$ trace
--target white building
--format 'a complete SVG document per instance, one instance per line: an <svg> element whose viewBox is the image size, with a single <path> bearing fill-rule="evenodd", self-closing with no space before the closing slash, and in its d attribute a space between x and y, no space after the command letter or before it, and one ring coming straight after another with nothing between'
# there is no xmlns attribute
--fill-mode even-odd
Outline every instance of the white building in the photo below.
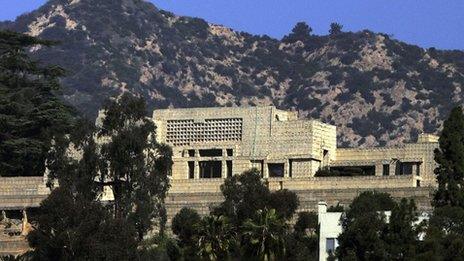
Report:
<svg viewBox="0 0 464 261"><path fill-rule="evenodd" d="M338 245L338 237L342 232L342 227L341 223L342 217L343 212L327 212L327 203L323 202L318 202L318 211L319 235L319 260L323 261L327 260L330 252L334 252Z"/></svg>
<svg viewBox="0 0 464 261"><path fill-rule="evenodd" d="M319 260L323 261L327 260L330 252L334 252L338 245L338 238L342 231L342 224L343 216L344 212L327 212L327 202L318 202L318 210L319 236ZM420 214L417 221L412 225L417 225L424 221L429 219L429 214L424 212ZM390 221L391 211L385 211L384 213L387 223ZM419 235L419 240L423 240L425 235L423 233Z"/></svg>

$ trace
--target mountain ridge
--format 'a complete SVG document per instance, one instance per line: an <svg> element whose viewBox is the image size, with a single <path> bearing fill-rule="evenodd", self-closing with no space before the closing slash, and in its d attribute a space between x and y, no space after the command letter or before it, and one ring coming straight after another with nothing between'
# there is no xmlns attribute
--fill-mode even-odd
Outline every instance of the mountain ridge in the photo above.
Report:
<svg viewBox="0 0 464 261"><path fill-rule="evenodd" d="M0 28L22 32L48 39L60 39L61 45L48 49L32 49L31 53L40 60L61 65L69 72L62 82L64 87L62 97L89 117L94 117L102 102L108 97L117 96L126 91L142 95L146 98L151 108L182 107L272 105L282 109L299 111L301 117L312 117L338 126L339 146L361 146L392 145L414 140L419 132L437 132L452 106L462 104L464 80L464 52L420 48L394 39L387 35L368 31L346 32L325 36L291 33L282 40L240 32L196 18L184 17L160 10L150 3L139 0L51 0L37 10L19 17L14 22L0 22Z"/></svg>

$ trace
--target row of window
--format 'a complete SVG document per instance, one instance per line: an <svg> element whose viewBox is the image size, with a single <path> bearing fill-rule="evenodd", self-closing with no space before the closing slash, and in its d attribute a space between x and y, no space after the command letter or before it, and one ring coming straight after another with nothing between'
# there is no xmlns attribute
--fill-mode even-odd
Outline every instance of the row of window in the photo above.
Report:
<svg viewBox="0 0 464 261"><path fill-rule="evenodd" d="M216 178L221 178L222 176L222 170L225 166L226 169L226 177L231 177L232 175L232 161L228 160L227 162L226 160L226 164L227 165L223 166L222 161L200 161L198 162L199 174L199 178L203 179ZM189 161L188 163L188 167L189 179L194 179L195 173L195 162L193 161Z"/></svg>
<svg viewBox="0 0 464 261"><path fill-rule="evenodd" d="M197 156L204 157L222 157L223 155L223 150L221 149L202 149L198 150L198 155L196 155L196 151L194 149L185 150L183 156L186 157L193 157ZM234 155L233 153L233 149L226 149L226 154L224 154L228 157L232 157Z"/></svg>

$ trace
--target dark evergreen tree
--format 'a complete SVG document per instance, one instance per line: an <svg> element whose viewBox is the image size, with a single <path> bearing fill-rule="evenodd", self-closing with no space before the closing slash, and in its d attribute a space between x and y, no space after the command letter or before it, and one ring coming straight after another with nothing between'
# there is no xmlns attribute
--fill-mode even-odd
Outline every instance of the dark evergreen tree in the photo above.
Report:
<svg viewBox="0 0 464 261"><path fill-rule="evenodd" d="M344 210L345 210L343 206L338 203L336 204L338 205L333 205L328 207L327 212L344 212Z"/></svg>
<svg viewBox="0 0 464 261"><path fill-rule="evenodd" d="M298 212L298 217L296 222L294 226L294 230L299 233L310 234L315 234L318 227L318 218L316 213L312 212L300 212L299 214Z"/></svg>
<svg viewBox="0 0 464 261"><path fill-rule="evenodd" d="M346 217L342 221L343 233L338 237L339 245L337 249L337 255L340 260L350 259L354 258L357 260L380 260L384 258L386 249L385 245L382 241L380 232L386 229L385 215L380 212L393 209L394 203L393 199L387 194L367 191L362 193L354 199L349 209L346 213Z"/></svg>
<svg viewBox="0 0 464 261"><path fill-rule="evenodd" d="M291 219L298 208L299 204L299 200L297 195L293 192L286 189L282 189L284 190L279 190L271 193L269 200L269 208L275 209L277 214L282 218L287 219Z"/></svg>
<svg viewBox="0 0 464 261"><path fill-rule="evenodd" d="M277 191L271 193L265 182L261 178L260 172L256 169L252 169L239 175L235 175L226 179L221 187L222 193L225 199L218 207L213 210L213 214L227 216L235 226L239 228L245 220L253 218L258 210L269 209L275 209L277 214L282 218L288 219L292 218L299 204L298 197L294 192L286 190Z"/></svg>
<svg viewBox="0 0 464 261"><path fill-rule="evenodd" d="M318 218L316 213L312 212L298 212L298 218L294 226L294 231L290 234L286 241L287 247L287 253L286 260L318 260L319 240Z"/></svg>
<svg viewBox="0 0 464 261"><path fill-rule="evenodd" d="M261 179L260 173L256 168L243 173L240 175L235 175L226 179L221 187L222 193L225 199L218 208L214 209L213 213L217 215L226 215L234 225L238 227L247 219L253 218L257 210L265 208L269 203L270 191Z"/></svg>
<svg viewBox="0 0 464 261"><path fill-rule="evenodd" d="M435 160L439 166L435 170L438 184L438 188L435 193L433 201L434 211L429 223L425 240L423 245L421 258L428 260L462 260L464 253L464 150L464 117L461 105L452 110L448 118L444 123L442 132L439 141L439 149L435 149Z"/></svg>
<svg viewBox="0 0 464 261"><path fill-rule="evenodd" d="M340 34L342 31L343 26L341 24L337 23L336 24L335 22L330 24L329 34L333 36L334 35Z"/></svg>
<svg viewBox="0 0 464 261"><path fill-rule="evenodd" d="M418 257L418 259L427 260L461 260L464 256L464 208L449 206L443 206L445 207L436 208L429 221L424 241L421 248L421 253Z"/></svg>
<svg viewBox="0 0 464 261"><path fill-rule="evenodd" d="M464 122L464 116L462 110L460 106L453 109L447 120L444 121L443 130L439 139L439 149L435 149L435 160L439 166L435 170L438 184L438 188L435 194L433 204L436 208L446 206L455 206L463 208L464 206Z"/></svg>
<svg viewBox="0 0 464 261"><path fill-rule="evenodd" d="M310 37L310 35L312 31L312 28L304 22L298 22L292 30L290 34L286 36L282 39L284 42L293 43L297 41L302 41L304 44Z"/></svg>
<svg viewBox="0 0 464 261"><path fill-rule="evenodd" d="M174 217L172 221L172 230L174 234L178 236L181 245L185 247L186 246L192 246L196 243L192 241L194 236L197 232L197 227L201 219L199 215L195 210L188 208L182 208Z"/></svg>
<svg viewBox="0 0 464 261"><path fill-rule="evenodd" d="M381 238L385 242L386 248L386 260L412 260L417 255L419 242L418 237L421 232L423 232L423 227L420 225L414 225L418 218L417 208L413 200L402 199L399 203L395 205L391 212L391 215L387 224L387 229L383 233Z"/></svg>
<svg viewBox="0 0 464 261"><path fill-rule="evenodd" d="M114 219L110 214L99 202L86 200L73 194L71 191L64 187L59 187L52 192L50 196L41 203L40 214L38 218L38 227L28 235L30 246L34 248L33 253L34 260L134 260L136 256L137 245L135 229L129 224L123 220L119 219Z"/></svg>
<svg viewBox="0 0 464 261"><path fill-rule="evenodd" d="M0 31L0 176L38 176L43 175L45 168L45 160L53 138L64 134L69 130L73 119L73 113L71 109L63 104L54 94L60 89L59 79L65 72L57 66L42 66L28 56L26 49L35 46L49 46L55 43L8 31Z"/></svg>
<svg viewBox="0 0 464 261"><path fill-rule="evenodd" d="M416 245L419 243L418 238L420 230L415 228L414 223L417 219L417 214L414 202L403 199L400 203L396 203L389 194L368 191L362 193L354 199L350 207L342 221L343 232L339 237L339 246L336 251L336 255L339 260L409 260L417 255ZM388 223L384 211L391 211L391 215Z"/></svg>

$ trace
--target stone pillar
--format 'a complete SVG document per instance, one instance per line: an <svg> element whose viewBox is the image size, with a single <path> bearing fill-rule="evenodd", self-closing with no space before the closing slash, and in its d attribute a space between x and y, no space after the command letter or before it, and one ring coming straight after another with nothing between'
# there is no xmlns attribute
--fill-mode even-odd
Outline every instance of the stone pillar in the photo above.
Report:
<svg viewBox="0 0 464 261"><path fill-rule="evenodd" d="M383 166L382 162L376 162L375 165L375 176L382 176L383 174Z"/></svg>
<svg viewBox="0 0 464 261"><path fill-rule="evenodd" d="M419 171L420 167L420 163L418 162L417 162L413 164L412 167L412 175L416 176L420 176L420 171ZM419 175L417 175L418 173L419 172Z"/></svg>
<svg viewBox="0 0 464 261"><path fill-rule="evenodd" d="M226 177L227 179L227 165L226 160L223 159L221 162L221 178L225 179Z"/></svg>
<svg viewBox="0 0 464 261"><path fill-rule="evenodd" d="M285 178L289 178L290 166L289 160L287 160L284 164L284 176Z"/></svg>
<svg viewBox="0 0 464 261"><path fill-rule="evenodd" d="M269 173L267 165L267 161L265 160L263 160L262 162L262 166L263 174L262 172L263 178L269 178Z"/></svg>
<svg viewBox="0 0 464 261"><path fill-rule="evenodd" d="M389 176L394 176L395 174L397 161L391 161L390 163L389 172Z"/></svg>
<svg viewBox="0 0 464 261"><path fill-rule="evenodd" d="M195 160L194 163L194 179L200 179L200 172L199 161Z"/></svg>

